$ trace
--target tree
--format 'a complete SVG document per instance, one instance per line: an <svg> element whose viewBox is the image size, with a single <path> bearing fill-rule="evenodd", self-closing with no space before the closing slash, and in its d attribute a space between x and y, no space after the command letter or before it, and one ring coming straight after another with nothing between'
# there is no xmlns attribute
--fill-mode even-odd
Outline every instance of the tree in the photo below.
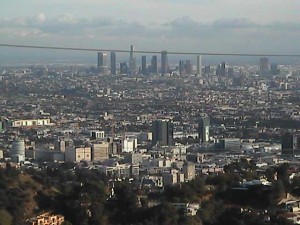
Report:
<svg viewBox="0 0 300 225"><path fill-rule="evenodd" d="M154 208L154 211L152 215L153 215L151 221L154 223L152 224L168 225L172 224L173 225L177 225L179 217L177 211L174 206L170 203L165 202L160 205Z"/></svg>
<svg viewBox="0 0 300 225"><path fill-rule="evenodd" d="M272 183L271 194L272 199L271 200L272 203L275 204L277 203L279 199L283 197L285 193L285 189L282 181L281 180L277 180Z"/></svg>
<svg viewBox="0 0 300 225"><path fill-rule="evenodd" d="M115 199L110 200L107 205L107 207L109 211L110 221L111 221L116 224L131 224L135 222L136 221L137 203L137 197L135 192L134 191L132 186L126 181L122 182L120 182L115 184Z"/></svg>
<svg viewBox="0 0 300 225"><path fill-rule="evenodd" d="M289 187L289 179L288 170L290 167L291 166L287 163L285 163L281 165L277 168L277 174L278 180L281 180L283 185L286 191Z"/></svg>
<svg viewBox="0 0 300 225"><path fill-rule="evenodd" d="M299 198L300 194L300 177L298 176L296 177L295 177L292 179L291 186L292 193L296 194Z"/></svg>
<svg viewBox="0 0 300 225"><path fill-rule="evenodd" d="M0 225L11 225L12 223L13 218L12 217L9 212L6 212L8 211L2 209L1 211L0 209Z"/></svg>
<svg viewBox="0 0 300 225"><path fill-rule="evenodd" d="M66 221L65 221L61 224L64 225L72 225L70 222Z"/></svg>

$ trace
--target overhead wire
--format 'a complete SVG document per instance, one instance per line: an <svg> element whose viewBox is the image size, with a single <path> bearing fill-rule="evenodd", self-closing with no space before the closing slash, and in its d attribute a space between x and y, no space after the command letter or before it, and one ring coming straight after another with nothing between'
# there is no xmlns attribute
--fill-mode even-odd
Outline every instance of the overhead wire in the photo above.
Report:
<svg viewBox="0 0 300 225"><path fill-rule="evenodd" d="M214 56L233 56L252 57L256 56L265 57L300 57L300 54L275 54L269 53L271 54L251 53L233 53L211 52L193 52L171 51L156 51L140 50L136 50L130 51L132 50L110 49L105 49L89 48L71 47L49 46L32 45L10 44L0 43L0 47L22 48L41 49L57 50L74 51L79 51L100 52L110 52L127 53L131 52L136 53L159 54L163 52L173 55L193 55Z"/></svg>

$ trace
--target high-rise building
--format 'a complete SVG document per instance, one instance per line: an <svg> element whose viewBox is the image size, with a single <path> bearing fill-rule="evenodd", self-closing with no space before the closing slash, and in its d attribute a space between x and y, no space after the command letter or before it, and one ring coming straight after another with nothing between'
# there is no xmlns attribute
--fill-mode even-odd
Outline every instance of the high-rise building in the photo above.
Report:
<svg viewBox="0 0 300 225"><path fill-rule="evenodd" d="M111 73L112 75L116 75L116 53L115 52L111 52Z"/></svg>
<svg viewBox="0 0 300 225"><path fill-rule="evenodd" d="M76 147L78 148L73 148L67 149L67 151L65 153L65 157L67 162L75 162L86 161L91 161L91 148L89 147Z"/></svg>
<svg viewBox="0 0 300 225"><path fill-rule="evenodd" d="M185 62L182 60L180 60L179 63L179 74L180 76L184 76L185 74Z"/></svg>
<svg viewBox="0 0 300 225"><path fill-rule="evenodd" d="M136 62L134 55L134 47L135 46L131 45L130 53L129 66L129 72L131 75L135 75L137 73Z"/></svg>
<svg viewBox="0 0 300 225"><path fill-rule="evenodd" d="M282 143L282 154L285 155L292 155L299 154L300 148L300 138L296 135L291 133L287 133L282 136L281 145Z"/></svg>
<svg viewBox="0 0 300 225"><path fill-rule="evenodd" d="M135 136L126 136L124 140L123 139L122 148L122 152L132 152L136 150L137 148L137 137Z"/></svg>
<svg viewBox="0 0 300 225"><path fill-rule="evenodd" d="M98 70L100 74L106 74L108 69L108 65L107 54L102 52L99 52L98 55Z"/></svg>
<svg viewBox="0 0 300 225"><path fill-rule="evenodd" d="M222 63L218 65L216 72L216 75L219 76L226 76L226 64L227 63L223 62Z"/></svg>
<svg viewBox="0 0 300 225"><path fill-rule="evenodd" d="M203 56L199 55L197 57L197 72L196 70L197 75L202 75L202 57Z"/></svg>
<svg viewBox="0 0 300 225"><path fill-rule="evenodd" d="M110 144L111 143L106 142L105 143L95 144L92 145L92 161L102 161L109 158Z"/></svg>
<svg viewBox="0 0 300 225"><path fill-rule="evenodd" d="M204 143L209 142L210 134L209 135L210 123L210 118L206 115L204 115L204 116L200 118L198 125L198 135L201 142L202 143Z"/></svg>
<svg viewBox="0 0 300 225"><path fill-rule="evenodd" d="M163 75L167 73L168 73L168 58L167 51L162 51L161 54L161 74Z"/></svg>
<svg viewBox="0 0 300 225"><path fill-rule="evenodd" d="M262 75L267 75L269 70L268 59L269 58L261 58L260 61L260 70Z"/></svg>
<svg viewBox="0 0 300 225"><path fill-rule="evenodd" d="M143 75L147 75L147 65L146 56L142 56L142 71L141 71Z"/></svg>
<svg viewBox="0 0 300 225"><path fill-rule="evenodd" d="M185 67L186 74L190 74L189 75L193 73L193 66L190 60L186 60Z"/></svg>
<svg viewBox="0 0 300 225"><path fill-rule="evenodd" d="M277 63L272 63L271 66L271 71L272 75L278 75L280 72L278 68L278 67Z"/></svg>
<svg viewBox="0 0 300 225"><path fill-rule="evenodd" d="M130 59L134 59L134 47L132 44L130 47Z"/></svg>
<svg viewBox="0 0 300 225"><path fill-rule="evenodd" d="M153 145L160 144L158 145L165 146L169 146L173 145L173 125L171 121L169 120L156 120L152 122L152 141Z"/></svg>
<svg viewBox="0 0 300 225"><path fill-rule="evenodd" d="M227 63L223 62L221 64L220 76L226 76L226 64Z"/></svg>
<svg viewBox="0 0 300 225"><path fill-rule="evenodd" d="M128 67L126 62L122 62L124 63L120 63L120 73L123 74L128 74Z"/></svg>
<svg viewBox="0 0 300 225"><path fill-rule="evenodd" d="M155 54L153 57L152 55L151 62L151 72L154 74L158 73L158 62L157 57Z"/></svg>
<svg viewBox="0 0 300 225"><path fill-rule="evenodd" d="M209 66L205 66L204 70L204 74L207 75L209 75L211 71L210 70L210 66L208 65Z"/></svg>

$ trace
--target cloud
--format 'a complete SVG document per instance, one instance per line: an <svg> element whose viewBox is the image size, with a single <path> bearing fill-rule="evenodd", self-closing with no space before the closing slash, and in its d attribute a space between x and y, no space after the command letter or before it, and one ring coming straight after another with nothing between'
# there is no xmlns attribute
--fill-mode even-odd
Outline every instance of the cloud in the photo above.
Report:
<svg viewBox="0 0 300 225"><path fill-rule="evenodd" d="M281 52L286 51L296 51L300 50L290 44L293 41L300 35L300 23L290 22L274 22L266 24L260 24L247 18L221 18L211 22L202 22L191 18L187 16L178 17L168 22L160 22L143 23L135 21L129 21L105 17L97 17L93 18L85 17L78 17L69 13L58 15L53 17L49 17L43 13L38 13L37 15L30 17L4 18L0 19L0 41L9 43L13 36L19 43L23 43L24 37L28 37L27 41L34 43L42 42L39 37L51 45L62 45L66 43L70 46L86 45L84 47L94 47L99 45L99 40L104 45L110 47L127 45L136 43L144 49L153 50L165 49L178 50L186 50L193 51L197 48L207 51L228 51L241 52L250 51L263 52L277 51Z"/></svg>
<svg viewBox="0 0 300 225"><path fill-rule="evenodd" d="M46 18L46 17L43 13L39 13L36 18L37 18L37 21L41 23L44 22L45 22Z"/></svg>
<svg viewBox="0 0 300 225"><path fill-rule="evenodd" d="M257 24L250 20L246 18L222 18L224 19L219 19L213 22L212 25L213 26L222 29L239 29L246 28L259 27L261 26Z"/></svg>

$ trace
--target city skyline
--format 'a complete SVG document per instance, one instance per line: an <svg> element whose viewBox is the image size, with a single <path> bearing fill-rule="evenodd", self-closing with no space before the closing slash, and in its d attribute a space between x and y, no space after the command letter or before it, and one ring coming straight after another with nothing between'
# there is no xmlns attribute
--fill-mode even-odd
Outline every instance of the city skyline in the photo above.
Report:
<svg viewBox="0 0 300 225"><path fill-rule="evenodd" d="M274 75L278 75L280 70L277 66L281 65L285 65L285 61L281 59L298 59L300 55L270 55L274 57L269 58L267 54L227 53L208 53L186 52L181 52L167 51L163 50L159 52L154 51L136 50L134 45L130 45L129 50L111 49L86 49L78 47L76 48L67 48L56 46L46 46L6 45L0 43L0 47L27 48L53 50L59 50L72 52L88 52L93 53L94 57L89 59L90 63L86 61L80 62L80 65L90 66L97 69L92 69L93 73L118 75L117 74L139 75L162 74L160 75L168 74L177 76L178 74L181 76L194 74L195 75L208 74L211 72L207 72L207 67L215 68L216 75L226 76L225 75L234 76L234 66L244 65L232 61L222 60L225 58L216 58L219 57L227 57L232 58L242 56L241 58L252 58L252 63L247 65L258 65L258 72L265 76L270 74ZM47 64L51 65L53 63L64 64L64 63L77 65L76 61L65 59L60 62L50 61L44 62L32 61L28 63L14 62L18 64ZM267 60L263 70L262 66L262 60ZM206 59L210 57L217 57L212 61ZM95 51L97 51L97 55L96 66L95 64ZM173 56L170 61L168 60L169 56ZM4 65L10 65L8 64L2 63ZM201 59L204 55L204 60Z"/></svg>
<svg viewBox="0 0 300 225"><path fill-rule="evenodd" d="M113 5L108 1L97 2L91 0L84 4L79 1L69 1L59 2L59 8L55 2L39 2L31 0L25 3L19 0L17 8L15 3L4 2L0 10L0 23L2 27L0 31L0 43L51 45L57 45L65 47L78 46L85 48L106 48L110 46L119 49L126 49L129 45L133 44L139 49L155 51L163 50L215 52L222 51L226 53L237 52L282 53L297 54L300 50L295 44L300 32L300 21L298 14L300 7L299 3L290 0L286 1L245 1L241 3L236 0L225 3L219 0L209 1L149 1L118 1ZM15 52L9 48L0 53L0 59ZM35 56L35 52L25 50L24 58ZM14 7L14 15L8 14L10 7Z"/></svg>

